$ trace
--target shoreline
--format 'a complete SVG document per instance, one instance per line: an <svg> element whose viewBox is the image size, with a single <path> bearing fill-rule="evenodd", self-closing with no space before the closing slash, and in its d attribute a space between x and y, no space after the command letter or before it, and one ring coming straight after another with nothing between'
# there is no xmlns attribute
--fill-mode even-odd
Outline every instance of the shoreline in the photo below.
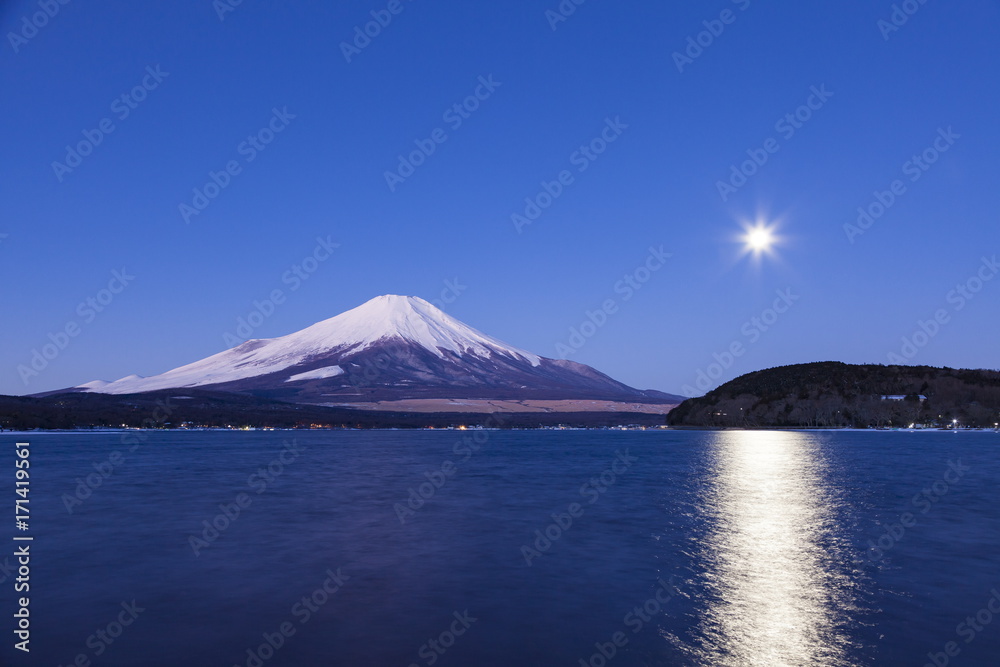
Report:
<svg viewBox="0 0 1000 667"><path fill-rule="evenodd" d="M479 426L427 427L369 427L291 428L279 427L217 428L91 428L65 429L1 430L0 435L75 434L101 434L134 432L194 433L215 432L315 432L338 431L561 431L672 431L676 432L699 431L723 432L729 431L824 432L888 433L941 433L945 432L966 433L1000 433L994 428L889 429L778 427L706 427L638 426L620 425L604 427L545 426L500 428Z"/></svg>

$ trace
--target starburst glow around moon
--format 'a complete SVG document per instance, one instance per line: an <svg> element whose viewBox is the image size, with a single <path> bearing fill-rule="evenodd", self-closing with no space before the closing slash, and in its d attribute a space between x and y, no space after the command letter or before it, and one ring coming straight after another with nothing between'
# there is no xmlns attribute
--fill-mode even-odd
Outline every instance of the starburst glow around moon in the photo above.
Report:
<svg viewBox="0 0 1000 667"><path fill-rule="evenodd" d="M738 237L743 246L743 253L759 258L765 255L772 255L780 240L776 234L774 225L759 220L755 222L743 224L743 233Z"/></svg>

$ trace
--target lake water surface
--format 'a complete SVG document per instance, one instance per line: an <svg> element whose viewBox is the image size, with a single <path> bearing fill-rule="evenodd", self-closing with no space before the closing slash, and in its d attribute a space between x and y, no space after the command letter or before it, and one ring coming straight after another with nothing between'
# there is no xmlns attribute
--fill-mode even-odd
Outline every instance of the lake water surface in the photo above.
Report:
<svg viewBox="0 0 1000 667"><path fill-rule="evenodd" d="M82 655L91 665L166 666L594 665L999 665L1000 656L1000 549L1000 434L884 432L327 431L321 432L57 433L1 434L8 452L8 497L13 496L13 442L31 442L31 655L13 650L13 546L3 552L3 665L70 665Z"/></svg>

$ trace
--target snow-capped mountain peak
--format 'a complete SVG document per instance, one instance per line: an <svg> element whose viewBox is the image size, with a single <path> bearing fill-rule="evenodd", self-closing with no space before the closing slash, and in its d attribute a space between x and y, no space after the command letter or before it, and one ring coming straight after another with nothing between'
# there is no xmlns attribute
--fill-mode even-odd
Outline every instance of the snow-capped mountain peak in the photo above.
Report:
<svg viewBox="0 0 1000 667"><path fill-rule="evenodd" d="M383 295L372 299L362 305L327 320L322 321L286 338L298 345L327 345L332 341L338 341L338 345L349 346L352 352L364 350L379 341L396 338L418 344L441 358L447 350L459 355L470 353L487 357L499 353L529 361L534 367L540 363L540 357L502 342L464 324L423 299L411 296Z"/></svg>
<svg viewBox="0 0 1000 667"><path fill-rule="evenodd" d="M421 298L384 294L355 308L291 334L271 339L253 339L233 348L156 376L146 377L131 375L111 383L96 381L81 385L77 389L101 393L122 394L173 388L218 385L275 373L335 355L338 360L352 357L379 343L401 342L418 346L443 359L450 353L460 358L470 355L484 359L505 358L508 362L529 364L535 368L542 362L540 357L491 337L457 320ZM293 375L295 380L318 379L323 375L300 372Z"/></svg>

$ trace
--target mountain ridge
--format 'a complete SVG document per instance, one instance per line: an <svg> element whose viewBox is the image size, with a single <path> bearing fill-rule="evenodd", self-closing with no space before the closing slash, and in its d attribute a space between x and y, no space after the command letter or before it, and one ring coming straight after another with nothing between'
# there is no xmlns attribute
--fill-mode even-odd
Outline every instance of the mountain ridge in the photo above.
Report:
<svg viewBox="0 0 1000 667"><path fill-rule="evenodd" d="M201 388L251 395L294 403L334 406L362 403L368 406L414 399L532 400L537 401L591 400L664 406L678 403L683 398L657 391L634 389L586 365L568 360L550 359L513 346L469 326L418 297L383 295L345 312L286 335L268 339L252 339L230 349L150 377L132 375L110 382L97 380L73 387L69 391L109 394L133 394L166 389Z"/></svg>

